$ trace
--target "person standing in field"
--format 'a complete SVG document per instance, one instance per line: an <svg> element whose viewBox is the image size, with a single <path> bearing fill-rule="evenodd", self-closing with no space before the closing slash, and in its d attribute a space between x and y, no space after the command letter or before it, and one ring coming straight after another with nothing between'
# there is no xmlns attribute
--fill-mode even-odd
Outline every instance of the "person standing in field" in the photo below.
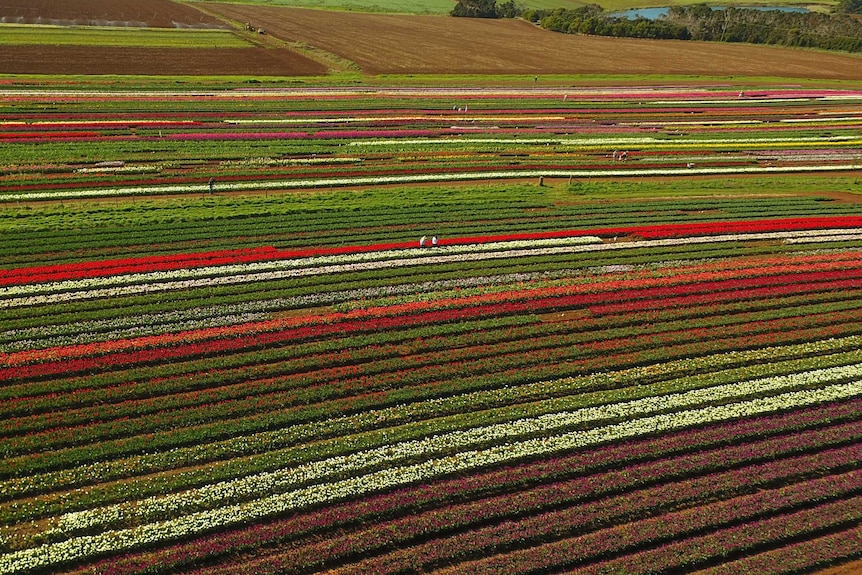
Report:
<svg viewBox="0 0 862 575"><path fill-rule="evenodd" d="M214 181L215 183L214 177L211 177L209 180L209 193L212 195L214 191Z"/></svg>

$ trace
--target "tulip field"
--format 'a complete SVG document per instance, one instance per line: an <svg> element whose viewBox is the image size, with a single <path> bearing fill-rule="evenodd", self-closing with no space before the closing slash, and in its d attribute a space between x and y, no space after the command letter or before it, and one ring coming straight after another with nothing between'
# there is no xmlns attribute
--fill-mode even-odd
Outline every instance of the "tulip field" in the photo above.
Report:
<svg viewBox="0 0 862 575"><path fill-rule="evenodd" d="M304 87L177 90L0 89L0 491L0 574L511 574L809 574L862 556L862 90L792 86L540 87L516 87Z"/></svg>

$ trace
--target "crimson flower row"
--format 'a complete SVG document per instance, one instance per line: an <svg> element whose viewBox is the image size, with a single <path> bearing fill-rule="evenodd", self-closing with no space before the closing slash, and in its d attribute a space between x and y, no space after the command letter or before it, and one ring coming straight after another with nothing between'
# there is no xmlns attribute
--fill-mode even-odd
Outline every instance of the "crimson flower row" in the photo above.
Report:
<svg viewBox="0 0 862 575"><path fill-rule="evenodd" d="M240 392L236 397L200 402L200 406L183 405L146 415L130 416L33 432L17 437L3 437L0 448L8 456L37 448L85 443L96 440L187 426L210 421L232 419L271 410L270 405L282 409L348 398L373 392L396 389L407 384L421 386L436 382L456 381L460 374L469 374L474 377L544 364L555 365L560 361L577 359L576 365L587 359L642 349L646 350L684 346L692 350L695 342L716 343L714 330L685 329L671 332L643 333L636 336L609 337L602 333L599 340L589 341L590 334L575 334L572 345L558 337L549 337L545 347L531 348L515 342L508 350L490 346L484 354L473 348L462 350L464 356L444 361L445 352L432 354L428 360L411 365L397 358L378 370L376 363L368 364L373 370L369 373L361 366L352 365L297 373L255 382L255 387L268 389L266 393L250 396ZM833 326L849 329L858 324L858 309L847 312L786 318L723 327L720 342L727 342L729 338L747 338L756 342L764 336L773 342L774 334L821 333L821 325L834 334Z"/></svg>
<svg viewBox="0 0 862 575"><path fill-rule="evenodd" d="M609 294L603 290L597 293L588 293L593 289L576 285L557 288L544 288L429 302L418 302L312 317L317 325L307 325L308 319L272 320L123 340L17 352L0 355L0 360L9 367L0 370L0 378L28 377L27 372L39 372L38 366L46 370L41 374L58 373L57 360L77 361L83 370L99 365L105 366L128 363L131 355L139 355L138 361L146 361L145 356L163 348L161 352L173 357L188 355L188 345L195 347L193 354L205 353L208 346L222 352L243 347L269 344L340 331L387 329L398 326L488 315L519 313L526 311L562 309L606 303ZM666 278L605 283L601 286L609 291L618 286L627 287L611 293L618 300L658 299L693 294L738 294L740 290L759 288L756 296L796 293L807 290L820 291L854 287L862 273L862 268L835 271L791 273L772 276L708 281L662 287L653 287L666 282ZM767 279L770 287L762 287ZM451 304L457 309L445 309Z"/></svg>
<svg viewBox="0 0 862 575"><path fill-rule="evenodd" d="M19 284L166 270L234 263L241 263L312 256L357 253L414 247L413 243L394 243L312 248L293 250L279 250L269 246L251 249L154 256L47 266L40 266L0 270L0 285L14 285ZM572 237L585 235L602 237L635 236L652 239L701 235L718 235L732 233L746 233L862 227L862 216L819 216L815 217L757 220L709 222L690 224L664 224L660 225L598 228L592 229L477 236L441 239L441 245L453 245Z"/></svg>

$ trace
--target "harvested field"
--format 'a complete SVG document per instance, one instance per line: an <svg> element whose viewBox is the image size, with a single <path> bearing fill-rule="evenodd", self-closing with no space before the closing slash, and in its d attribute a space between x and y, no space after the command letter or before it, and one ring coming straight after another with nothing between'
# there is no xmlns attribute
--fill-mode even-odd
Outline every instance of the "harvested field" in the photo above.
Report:
<svg viewBox="0 0 862 575"><path fill-rule="evenodd" d="M286 49L267 49L262 47L201 49L86 46L56 46L23 45L3 47L4 57L0 63L0 74L67 74L194 75L252 75L293 76L324 75L327 70L325 66L301 55Z"/></svg>
<svg viewBox="0 0 862 575"><path fill-rule="evenodd" d="M66 0L59 2L52 0L4 0L0 6L0 22L7 23L71 25L122 26L175 28L195 27L204 28L224 27L223 23L187 4L178 3L171 0Z"/></svg>
<svg viewBox="0 0 862 575"><path fill-rule="evenodd" d="M650 75L771 76L818 79L862 79L862 57L848 55L760 46L613 38L567 35L545 31L521 20L460 19L443 16L411 16L323 11L295 8L213 3L204 3L208 10L238 21L247 21L266 28L268 33L287 41L305 43L356 63L367 74L619 74Z"/></svg>

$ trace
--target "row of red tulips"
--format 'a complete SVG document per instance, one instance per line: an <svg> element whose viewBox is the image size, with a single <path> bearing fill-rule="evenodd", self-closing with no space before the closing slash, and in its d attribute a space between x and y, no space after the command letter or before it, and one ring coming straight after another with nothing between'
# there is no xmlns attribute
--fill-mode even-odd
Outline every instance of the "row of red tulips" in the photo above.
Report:
<svg viewBox="0 0 862 575"><path fill-rule="evenodd" d="M0 439L0 450L10 455L38 447L47 448L124 436L133 433L145 433L266 412L276 405L280 410L367 393L373 390L398 389L398 383L420 385L464 374L478 375L546 363L552 365L563 360L578 360L631 350L661 348L709 341L715 337L715 329L691 328L666 330L660 325L641 328L626 328L620 336L613 332L553 334L528 340L439 351L326 368L324 358L319 358L320 366L307 370L286 368L284 375L222 387L211 388L171 397L132 401L85 410L11 418L5 426L11 433ZM858 326L858 308L850 310L723 325L721 329L721 340L733 337L772 338L774 333L796 334L803 331L841 325L843 330Z"/></svg>
<svg viewBox="0 0 862 575"><path fill-rule="evenodd" d="M416 247L415 243L396 243L361 245L291 250L281 250L268 246L250 249L195 253L95 261L46 266L37 266L0 270L0 285L17 285L157 271L164 271L188 268L318 256L360 253ZM653 239L710 235L845 228L862 228L862 216L825 216L819 217L770 219L764 220L706 222L693 224L671 224L567 230L559 231L477 236L441 239L440 245L478 244L519 240L534 240L586 236L612 237L629 236Z"/></svg>
<svg viewBox="0 0 862 575"><path fill-rule="evenodd" d="M862 268L709 281L659 287L667 279L626 281L628 288L598 293L562 294L583 291L583 287L546 288L431 302L421 302L316 316L312 324L306 319L274 320L124 340L50 348L4 354L2 360L6 367L0 369L0 379L8 380L47 376L53 374L105 369L106 367L144 363L168 357L177 358L227 352L319 337L327 334L401 328L412 325L452 321L474 317L530 312L537 313L607 304L609 297L625 302L640 300L650 301L699 295L713 302L727 297L735 299L838 290L855 287L862 276ZM447 309L447 305L458 305L456 309ZM613 287L613 281L601 287ZM745 290L753 290L749 296Z"/></svg>

